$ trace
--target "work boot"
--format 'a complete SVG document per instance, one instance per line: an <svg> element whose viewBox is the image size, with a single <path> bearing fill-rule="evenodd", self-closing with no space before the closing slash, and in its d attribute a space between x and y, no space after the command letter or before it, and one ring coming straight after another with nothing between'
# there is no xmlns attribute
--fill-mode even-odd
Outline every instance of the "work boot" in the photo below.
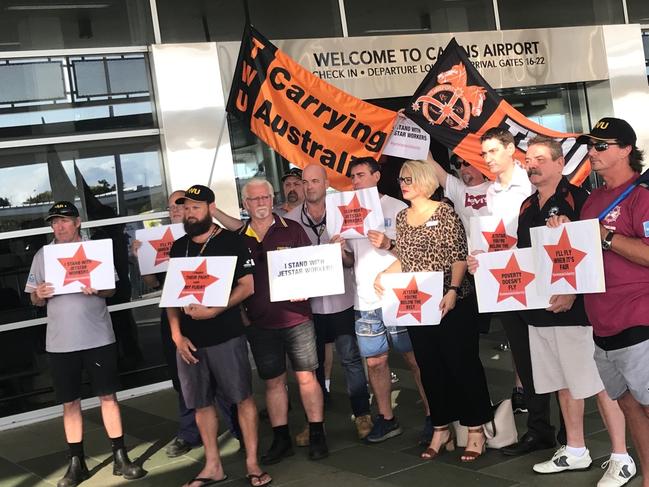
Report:
<svg viewBox="0 0 649 487"><path fill-rule="evenodd" d="M364 440L372 430L373 425L371 417L369 414L367 414L355 418L355 423L357 431L358 437L360 440Z"/></svg>
<svg viewBox="0 0 649 487"><path fill-rule="evenodd" d="M294 455L294 453L291 442L290 436L287 436L275 434L270 448L265 455L261 456L261 463L264 465L270 465L278 463L284 458Z"/></svg>
<svg viewBox="0 0 649 487"><path fill-rule="evenodd" d="M123 476L124 479L128 480L132 480L140 478L146 475L147 472L140 466L130 461L125 448L120 448L114 451L113 456L114 463L113 466L113 475L118 476Z"/></svg>
<svg viewBox="0 0 649 487"><path fill-rule="evenodd" d="M63 478L60 479L57 483L57 487L74 487L90 477L89 472L83 457L75 456L71 456L70 459L68 468Z"/></svg>
<svg viewBox="0 0 649 487"><path fill-rule="evenodd" d="M328 457L329 453L328 448L326 441L326 437L323 430L317 430L311 429L309 435L309 460L319 460Z"/></svg>
<svg viewBox="0 0 649 487"><path fill-rule="evenodd" d="M295 436L295 442L296 446L300 447L304 447L309 446L309 428L308 423L303 430Z"/></svg>

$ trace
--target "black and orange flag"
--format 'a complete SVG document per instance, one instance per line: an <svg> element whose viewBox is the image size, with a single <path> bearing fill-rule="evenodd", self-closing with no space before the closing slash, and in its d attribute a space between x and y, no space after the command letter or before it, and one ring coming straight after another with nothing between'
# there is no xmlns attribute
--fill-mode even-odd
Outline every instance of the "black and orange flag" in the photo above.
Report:
<svg viewBox="0 0 649 487"><path fill-rule="evenodd" d="M577 134L563 133L546 128L530 120L499 96L474 67L463 50L453 37L409 102L405 112L407 116L417 123L434 138L489 177L493 179L481 155L480 136L490 128L498 126L510 130L516 142L516 160L524 161L527 141L535 135L543 135L554 138L561 142L566 163L564 173L573 184L579 185L589 176L590 166L586 146L576 144Z"/></svg>
<svg viewBox="0 0 649 487"><path fill-rule="evenodd" d="M326 169L331 186L339 190L350 189L349 164L354 158L367 157L378 159L395 123L397 113L367 103L344 92L315 76L281 51L251 26L246 26L226 110L247 124L253 133L292 163L300 167L313 163L321 165Z"/></svg>

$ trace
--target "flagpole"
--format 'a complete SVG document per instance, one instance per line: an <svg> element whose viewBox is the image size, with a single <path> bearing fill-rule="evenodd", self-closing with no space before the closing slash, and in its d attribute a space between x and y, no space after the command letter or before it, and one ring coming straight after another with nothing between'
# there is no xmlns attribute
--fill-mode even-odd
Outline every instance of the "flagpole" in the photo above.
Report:
<svg viewBox="0 0 649 487"><path fill-rule="evenodd" d="M249 9L248 0L243 0L243 3L245 18L246 25L250 25L251 23L250 18L250 14Z"/></svg>

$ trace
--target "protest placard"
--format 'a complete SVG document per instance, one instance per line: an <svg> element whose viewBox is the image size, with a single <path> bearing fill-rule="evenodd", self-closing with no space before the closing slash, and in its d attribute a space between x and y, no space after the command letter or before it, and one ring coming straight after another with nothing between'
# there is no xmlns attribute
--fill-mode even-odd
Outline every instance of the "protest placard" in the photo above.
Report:
<svg viewBox="0 0 649 487"><path fill-rule="evenodd" d="M153 274L167 271L169 256L169 252L174 241L181 237L185 234L183 224L171 224L136 230L135 237L142 243L137 253L138 263L141 275Z"/></svg>
<svg viewBox="0 0 649 487"><path fill-rule="evenodd" d="M443 272L410 272L408 273L385 273L381 275L381 283L384 288L382 299L382 314L384 323L391 326L436 325L441 322L441 313L439 307L443 294Z"/></svg>
<svg viewBox="0 0 649 487"><path fill-rule="evenodd" d="M517 235L516 231L517 223L516 219L506 220L500 217L492 216L481 216L477 217L471 217L470 221L469 242L469 246L472 251L477 250L488 252L507 250L515 246L517 242Z"/></svg>
<svg viewBox="0 0 649 487"><path fill-rule="evenodd" d="M357 238L365 238L369 230L385 231L384 220L378 191L376 187L372 187L355 191L338 192L327 194L326 199L326 208L327 230L329 235L341 235L344 239Z"/></svg>
<svg viewBox="0 0 649 487"><path fill-rule="evenodd" d="M414 122L404 116L400 116L397 121L383 151L383 155L389 155L411 160L426 160L430 146L430 135Z"/></svg>

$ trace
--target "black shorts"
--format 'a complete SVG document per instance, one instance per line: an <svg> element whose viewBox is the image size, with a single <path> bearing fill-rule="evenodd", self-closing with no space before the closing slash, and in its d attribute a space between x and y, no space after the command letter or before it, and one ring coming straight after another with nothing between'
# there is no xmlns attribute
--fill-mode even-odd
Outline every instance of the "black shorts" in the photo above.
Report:
<svg viewBox="0 0 649 487"><path fill-rule="evenodd" d="M86 371L90 381L92 391L95 396L104 396L116 393L119 389L119 377L117 363L117 348L115 343L104 346L79 351L59 353L48 353L51 374L57 400L62 403L67 403L81 398L82 370Z"/></svg>

